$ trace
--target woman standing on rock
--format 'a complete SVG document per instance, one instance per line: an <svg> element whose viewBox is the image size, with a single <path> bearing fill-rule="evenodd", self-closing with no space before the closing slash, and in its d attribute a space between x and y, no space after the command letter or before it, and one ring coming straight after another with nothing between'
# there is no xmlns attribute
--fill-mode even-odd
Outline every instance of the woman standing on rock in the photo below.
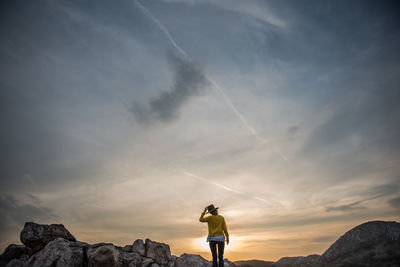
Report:
<svg viewBox="0 0 400 267"><path fill-rule="evenodd" d="M213 267L218 267L217 260L217 246L218 248L218 255L219 267L223 267L224 265L223 257L224 249L225 235L226 237L227 246L229 243L229 236L226 224L224 217L218 214L218 207L215 208L213 203L205 208L201 215L199 219L200 222L208 222L208 233L207 242L209 242L213 260ZM211 216L203 217L207 212L211 214Z"/></svg>

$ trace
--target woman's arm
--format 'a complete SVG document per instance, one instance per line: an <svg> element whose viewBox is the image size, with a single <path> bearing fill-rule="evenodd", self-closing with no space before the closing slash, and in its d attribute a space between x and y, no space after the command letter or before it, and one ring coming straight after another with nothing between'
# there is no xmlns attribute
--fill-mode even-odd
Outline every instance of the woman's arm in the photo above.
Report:
<svg viewBox="0 0 400 267"><path fill-rule="evenodd" d="M205 212L206 214L207 209L205 208L203 212L202 212L200 217L199 220L201 222L207 222L207 218L204 218Z"/></svg>
<svg viewBox="0 0 400 267"><path fill-rule="evenodd" d="M229 235L226 224L225 220L223 217L222 227L226 237L226 241L228 245L229 243Z"/></svg>

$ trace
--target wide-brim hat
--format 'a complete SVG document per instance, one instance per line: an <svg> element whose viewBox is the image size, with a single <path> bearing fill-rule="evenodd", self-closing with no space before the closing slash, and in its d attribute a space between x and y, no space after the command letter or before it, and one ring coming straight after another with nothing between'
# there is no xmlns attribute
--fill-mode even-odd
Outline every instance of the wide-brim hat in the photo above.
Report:
<svg viewBox="0 0 400 267"><path fill-rule="evenodd" d="M208 206L207 207L208 213L211 213L220 208L218 207L214 207L214 205L212 204Z"/></svg>

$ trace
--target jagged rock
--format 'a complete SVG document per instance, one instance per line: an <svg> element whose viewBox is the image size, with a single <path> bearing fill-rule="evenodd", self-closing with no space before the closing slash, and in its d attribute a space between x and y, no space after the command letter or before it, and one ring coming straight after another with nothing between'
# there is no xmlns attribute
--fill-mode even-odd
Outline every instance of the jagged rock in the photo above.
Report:
<svg viewBox="0 0 400 267"><path fill-rule="evenodd" d="M146 255L144 242L143 241L142 239L138 239L136 240L135 240L132 246L132 252L135 252L142 256L145 256Z"/></svg>
<svg viewBox="0 0 400 267"><path fill-rule="evenodd" d="M276 267L294 267L292 266L301 267L315 267L324 266L322 263L320 255L308 255L310 256L302 257L304 256L296 257L283 257L272 266Z"/></svg>
<svg viewBox="0 0 400 267"><path fill-rule="evenodd" d="M162 243L161 243L149 240L151 239L146 239L145 242L145 253L147 258L152 258L157 263L161 265L167 265L172 258L171 259L171 254L169 245Z"/></svg>
<svg viewBox="0 0 400 267"><path fill-rule="evenodd" d="M139 254L132 252L119 251L117 266L120 267L132 267L141 266L141 258Z"/></svg>
<svg viewBox="0 0 400 267"><path fill-rule="evenodd" d="M394 222L372 221L360 225L347 232L342 236L323 253L322 257L325 262L332 265L355 266L383 266L400 265L400 223Z"/></svg>
<svg viewBox="0 0 400 267"><path fill-rule="evenodd" d="M185 253L183 254L175 260L175 267L189 267L187 266L194 267L212 267L212 263L206 260L199 255L189 254Z"/></svg>
<svg viewBox="0 0 400 267"><path fill-rule="evenodd" d="M112 245L105 245L103 246L97 246L89 247L88 251L87 252L88 262L88 266L91 267L110 267L117 266L118 258L118 254L119 254L116 248Z"/></svg>
<svg viewBox="0 0 400 267"><path fill-rule="evenodd" d="M26 266L33 267L80 267L84 266L84 247L80 246L80 244L61 238L57 238L46 245L43 249L31 256L27 262L26 261Z"/></svg>
<svg viewBox="0 0 400 267"><path fill-rule="evenodd" d="M47 244L51 241L55 240L57 238L63 238L70 241L77 241L68 230L61 224L42 225L31 222L27 222L24 227L20 235L20 239L22 243L26 246L30 248L34 251L37 251L43 248Z"/></svg>
<svg viewBox="0 0 400 267"><path fill-rule="evenodd" d="M3 254L0 257L0 261L3 262L8 262L14 259L18 259L24 256L28 256L31 252L31 249L23 245L10 244L5 250Z"/></svg>
<svg viewBox="0 0 400 267"><path fill-rule="evenodd" d="M88 263L89 267L94 266L98 267L105 266L110 267L114 266L119 267L132 267L141 266L141 258L139 254L130 251L125 247L123 248L117 247L112 244L100 243L101 244L96 244L89 247L87 251Z"/></svg>
<svg viewBox="0 0 400 267"><path fill-rule="evenodd" d="M127 252L132 252L132 245L125 245L122 249L122 251Z"/></svg>
<svg viewBox="0 0 400 267"><path fill-rule="evenodd" d="M142 258L142 267L146 267L151 266L152 263L154 263L154 260L150 258L144 258L146 257Z"/></svg>

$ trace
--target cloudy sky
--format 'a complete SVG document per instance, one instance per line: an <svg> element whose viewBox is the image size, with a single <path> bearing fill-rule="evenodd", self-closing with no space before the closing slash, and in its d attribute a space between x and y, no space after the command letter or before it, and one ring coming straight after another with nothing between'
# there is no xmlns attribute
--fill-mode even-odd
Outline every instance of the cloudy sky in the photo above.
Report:
<svg viewBox="0 0 400 267"><path fill-rule="evenodd" d="M1 1L0 16L1 167L0 180L0 250L10 243L19 242L19 233L25 221L44 223L62 223L80 240L92 243L103 241L122 245L146 238L170 244L173 254L194 253L211 258L206 242L207 226L198 221L201 212L210 202L219 207L226 220L232 240L224 255L232 260L245 259L277 260L281 257L322 253L344 232L367 220L400 220L400 104L400 32L399 9L396 1L228 0L139 0L101 1L95 0Z"/></svg>

